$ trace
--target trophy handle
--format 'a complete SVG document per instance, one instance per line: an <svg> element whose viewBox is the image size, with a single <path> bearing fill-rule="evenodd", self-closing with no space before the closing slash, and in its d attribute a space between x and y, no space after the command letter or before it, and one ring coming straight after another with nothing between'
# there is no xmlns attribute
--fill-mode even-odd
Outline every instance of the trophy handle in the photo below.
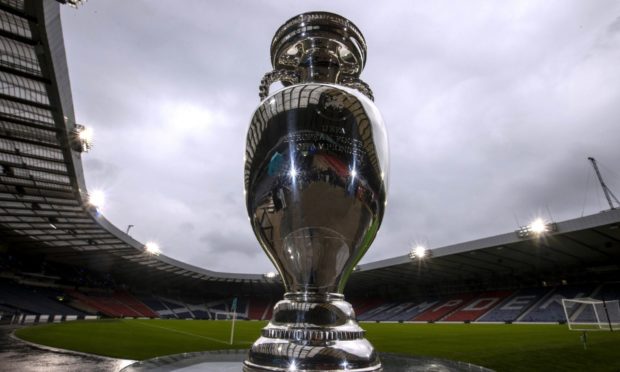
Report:
<svg viewBox="0 0 620 372"><path fill-rule="evenodd" d="M357 90L363 94L371 100L374 101L374 96L372 91L368 84L362 80L358 78L350 76L345 76L340 79L339 84L347 87L352 88Z"/></svg>
<svg viewBox="0 0 620 372"><path fill-rule="evenodd" d="M279 81L291 84L296 84L300 82L300 78L297 71L278 69L279 70L274 70L265 74L260 83L259 88L259 97L261 101L265 99L269 94L269 90L272 83Z"/></svg>

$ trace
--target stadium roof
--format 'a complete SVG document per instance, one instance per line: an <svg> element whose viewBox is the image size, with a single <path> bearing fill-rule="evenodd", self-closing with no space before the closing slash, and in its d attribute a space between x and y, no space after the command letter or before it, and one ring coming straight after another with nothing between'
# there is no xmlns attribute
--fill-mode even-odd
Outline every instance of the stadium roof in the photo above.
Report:
<svg viewBox="0 0 620 372"><path fill-rule="evenodd" d="M620 210L616 209L553 224L554 230L539 236L535 234L521 238L518 231L434 249L431 255L422 259L412 258L407 255L361 265L350 289L362 291L378 287L409 286L413 283L424 288L444 283L467 285L481 289L492 287L493 282L498 284L515 282L521 285L539 285L548 280L552 284L580 273L585 276L590 273L620 272Z"/></svg>
<svg viewBox="0 0 620 372"><path fill-rule="evenodd" d="M192 287L197 281L264 284L269 285L270 281L257 274L233 274L210 271L181 262L165 256L148 253L143 245L112 225L89 204L82 168L81 157L88 144L82 143L78 137L81 127L75 119L59 13L59 3L52 1L0 0L0 230L7 245L31 254L38 253L50 260L88 267L94 270L110 272L130 281L134 277L167 283L184 283Z"/></svg>
<svg viewBox="0 0 620 372"><path fill-rule="evenodd" d="M59 13L59 3L52 1L0 0L0 229L2 241L13 251L41 255L48 260L86 267L95 271L108 272L128 284L160 286L195 289L198 282L204 290L246 290L251 293L281 291L279 281L256 274L239 274L216 272L190 265L165 256L149 253L142 244L112 225L89 202L82 169L81 155L90 145L79 138L80 126L75 119ZM362 265L351 277L348 290L361 291L380 291L405 290L413 286L426 287L446 283L468 283L474 286L498 279L525 278L533 282L546 275L559 278L568 272L609 271L618 272L620 253L620 211L615 210L558 223L557 230L541 238L520 238L514 232L433 250L432 256L424 260L411 260L407 255Z"/></svg>

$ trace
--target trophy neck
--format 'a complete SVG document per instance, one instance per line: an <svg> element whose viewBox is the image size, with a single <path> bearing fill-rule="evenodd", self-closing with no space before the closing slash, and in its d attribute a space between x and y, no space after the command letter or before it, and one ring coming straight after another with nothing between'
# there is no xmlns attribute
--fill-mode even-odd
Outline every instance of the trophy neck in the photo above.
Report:
<svg viewBox="0 0 620 372"><path fill-rule="evenodd" d="M278 29L272 41L271 50L272 64L275 70L285 70L298 72L300 84L312 82L337 84L345 77L358 78L364 67L366 58L366 43L364 37L356 26L346 18L332 13L324 12L310 12L293 17ZM291 84L285 82L285 86Z"/></svg>
<svg viewBox="0 0 620 372"><path fill-rule="evenodd" d="M305 292L288 292L284 294L284 299L297 302L316 303L331 302L336 301L340 301L344 300L344 295L340 293L327 293Z"/></svg>

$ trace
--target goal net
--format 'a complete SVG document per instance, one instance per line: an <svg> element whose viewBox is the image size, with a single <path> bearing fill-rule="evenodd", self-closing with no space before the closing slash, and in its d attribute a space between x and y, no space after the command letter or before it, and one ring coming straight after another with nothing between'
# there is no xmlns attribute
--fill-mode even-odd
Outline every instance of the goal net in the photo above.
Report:
<svg viewBox="0 0 620 372"><path fill-rule="evenodd" d="M569 329L576 331L611 331L620 330L620 305L619 300L604 301L591 298L576 298L574 299L563 299L562 304Z"/></svg>

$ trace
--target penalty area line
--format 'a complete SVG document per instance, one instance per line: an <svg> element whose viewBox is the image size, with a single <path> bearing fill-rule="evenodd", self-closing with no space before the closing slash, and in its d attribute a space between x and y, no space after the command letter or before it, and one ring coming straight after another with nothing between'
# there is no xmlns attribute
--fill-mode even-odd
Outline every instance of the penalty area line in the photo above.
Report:
<svg viewBox="0 0 620 372"><path fill-rule="evenodd" d="M227 345L231 345L228 342L216 339L201 335L183 331L178 330L161 326L158 326L150 324L146 324L139 321L135 321L139 324L148 327L156 328L165 330L167 331L181 334L205 339L223 344Z"/></svg>

